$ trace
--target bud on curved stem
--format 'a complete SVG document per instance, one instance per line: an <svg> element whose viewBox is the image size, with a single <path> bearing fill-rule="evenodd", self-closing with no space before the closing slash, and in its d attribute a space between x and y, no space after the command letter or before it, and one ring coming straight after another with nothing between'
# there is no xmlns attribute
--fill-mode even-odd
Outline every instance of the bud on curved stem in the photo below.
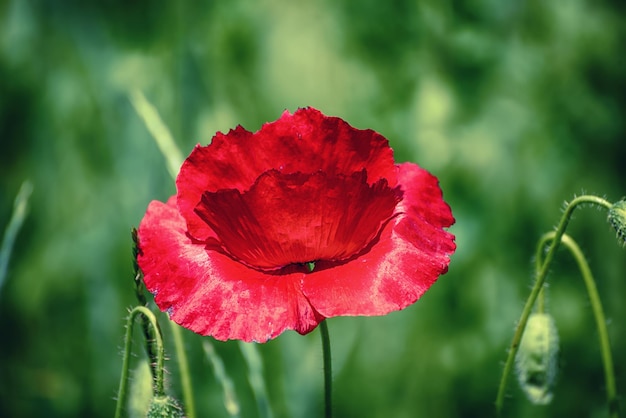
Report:
<svg viewBox="0 0 626 418"><path fill-rule="evenodd" d="M537 264L541 266L537 271L535 283L528 298L524 307L511 344L503 371L495 404L497 414L500 415L502 411L507 380L509 375L512 370L515 357L517 352L528 320L538 296L542 290L550 267L573 212L579 205L586 204L591 204L609 209L613 206L606 200L596 196L584 195L575 198L570 202L567 205L555 232L551 233L550 246L543 262ZM547 234L540 241L540 247L538 247L538 254L542 253L545 245L548 241Z"/></svg>
<svg viewBox="0 0 626 418"><path fill-rule="evenodd" d="M120 418L126 396L129 367L129 361L132 342L132 337L133 325L136 317L140 314L149 321L152 327L154 337L150 343L155 344L154 350L157 354L157 360L154 377L154 397L165 397L163 372L164 368L164 349L162 335L155 316L149 309L143 306L137 306L131 310L127 318L127 322L123 362L115 414L115 418Z"/></svg>
<svg viewBox="0 0 626 418"><path fill-rule="evenodd" d="M191 382L188 362L184 347L183 336L179 326L170 320L169 323L173 338L175 351L180 373L183 399L187 413L187 418L195 418L195 403L191 386ZM143 276L137 262L137 256L141 251L139 244L138 233L136 228L132 228L131 233L133 244L133 266L135 291L139 304L147 307L147 300L144 293L145 286L142 280ZM152 375L156 379L157 372L156 368L158 362L154 344L150 343L153 339L154 327L151 327L150 321L146 316L142 316L142 325L147 344L146 345L147 352L150 359L150 364Z"/></svg>

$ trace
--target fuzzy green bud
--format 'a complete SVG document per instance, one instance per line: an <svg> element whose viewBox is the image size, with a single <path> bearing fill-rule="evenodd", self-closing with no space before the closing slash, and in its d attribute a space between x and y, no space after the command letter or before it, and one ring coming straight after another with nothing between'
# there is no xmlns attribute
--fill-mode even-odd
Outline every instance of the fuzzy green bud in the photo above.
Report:
<svg viewBox="0 0 626 418"><path fill-rule="evenodd" d="M519 384L529 400L534 404L543 405L550 403L553 396L552 391L557 371L557 360L559 345L557 330L554 320L551 315L544 313L534 313L529 316L516 358L516 368Z"/></svg>
<svg viewBox="0 0 626 418"><path fill-rule="evenodd" d="M618 202L613 204L609 210L608 215L608 219L611 224L616 231L617 235L617 238L621 245L626 245L626 201L622 200Z"/></svg>
<svg viewBox="0 0 626 418"><path fill-rule="evenodd" d="M152 399L150 406L146 415L147 418L183 418L184 414L181 407L175 399L169 396L157 396Z"/></svg>

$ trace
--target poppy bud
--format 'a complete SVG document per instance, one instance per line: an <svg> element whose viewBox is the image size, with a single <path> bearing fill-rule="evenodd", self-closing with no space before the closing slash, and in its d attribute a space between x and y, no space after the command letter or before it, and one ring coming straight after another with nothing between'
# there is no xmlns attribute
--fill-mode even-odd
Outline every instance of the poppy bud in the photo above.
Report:
<svg viewBox="0 0 626 418"><path fill-rule="evenodd" d="M554 320L551 315L544 313L533 313L529 317L516 358L516 368L519 384L529 400L534 404L543 405L550 403L553 395L551 391L557 371L558 337L556 326Z"/></svg>
<svg viewBox="0 0 626 418"><path fill-rule="evenodd" d="M184 418L183 410L175 399L169 396L157 396L152 399L149 409L146 415L147 418Z"/></svg>
<svg viewBox="0 0 626 418"><path fill-rule="evenodd" d="M614 204L613 204L609 210L608 217L609 221L616 231L617 235L617 238L621 245L626 245L626 201L622 200Z"/></svg>

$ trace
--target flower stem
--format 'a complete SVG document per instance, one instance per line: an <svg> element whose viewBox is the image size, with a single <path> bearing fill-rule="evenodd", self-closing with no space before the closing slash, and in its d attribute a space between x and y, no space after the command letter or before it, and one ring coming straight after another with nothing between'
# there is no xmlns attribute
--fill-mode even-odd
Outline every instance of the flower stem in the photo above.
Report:
<svg viewBox="0 0 626 418"><path fill-rule="evenodd" d="M143 306L136 306L129 314L127 318L123 363L117 399L115 418L120 418L126 398L127 386L128 379L133 327L135 319L140 313L151 323L154 337L151 343L155 345L155 350L157 354L157 363L155 368L154 383L154 396L165 396L163 371L164 367L164 349L162 337L156 318L152 312L147 308Z"/></svg>
<svg viewBox="0 0 626 418"><path fill-rule="evenodd" d="M332 364L330 343L330 339L326 320L323 320L320 324L320 330L322 342L323 359L324 369L324 383L325 415L324 413L325 418L332 418Z"/></svg>
<svg viewBox="0 0 626 418"><path fill-rule="evenodd" d="M138 232L136 228L132 228L131 233L133 244L133 266L134 276L135 294L140 305L147 307L148 303L144 293L144 285L142 280L143 276L137 263L137 257L139 250ZM149 320L145 315L142 318L142 327L146 344L146 350L148 355L150 368L153 379L156 377L157 355L154 345L150 342L154 339L154 333Z"/></svg>
<svg viewBox="0 0 626 418"><path fill-rule="evenodd" d="M538 271L534 285L524 307L513 338L508 354L499 386L496 402L496 413L501 416L507 380L512 369L515 357L529 317L538 295L542 289L551 263L558 248L574 210L581 204L592 204L604 207L610 209L612 205L604 199L594 196L588 195L584 195L575 198L567 205L555 232L546 256ZM542 245L539 251L543 251L543 243L546 239L544 235L540 241Z"/></svg>
<svg viewBox="0 0 626 418"><path fill-rule="evenodd" d="M577 263L585 283L596 322L604 369L606 390L607 394L607 401L609 409L609 413L612 418L617 418L619 414L613 363L604 312L594 279L588 264L580 248L573 239L565 233L562 238L562 242L570 251Z"/></svg>
<svg viewBox="0 0 626 418"><path fill-rule="evenodd" d="M535 260L535 277L539 277L538 276L541 270L543 258L543 254L548 243L553 240L554 236L554 232L550 233L547 233L542 236L539 241L536 249ZM544 313L545 305L545 299L546 287L544 283L538 295L536 303L538 313Z"/></svg>
<svg viewBox="0 0 626 418"><path fill-rule="evenodd" d="M183 403L187 418L195 418L196 415L195 410L195 405L192 388L188 362L186 354L184 349L183 338L180 327L177 324L170 320L169 322L173 337L175 349L176 350L182 389Z"/></svg>

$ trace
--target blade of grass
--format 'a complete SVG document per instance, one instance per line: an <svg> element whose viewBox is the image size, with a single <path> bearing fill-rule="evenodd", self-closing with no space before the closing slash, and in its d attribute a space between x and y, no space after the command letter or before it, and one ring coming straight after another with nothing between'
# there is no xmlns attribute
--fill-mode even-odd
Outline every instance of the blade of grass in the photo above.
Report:
<svg viewBox="0 0 626 418"><path fill-rule="evenodd" d="M146 98L141 91L137 90L130 91L130 100L137 113L141 117L160 150L166 159L167 169L171 176L175 179L178 173L184 159L182 154L176 144L169 130L162 120L157 110Z"/></svg>
<svg viewBox="0 0 626 418"><path fill-rule="evenodd" d="M169 319L171 331L173 336L181 380L183 399L187 418L196 418L195 404L192 387L190 370L184 346L183 335L181 331L181 327Z"/></svg>
<svg viewBox="0 0 626 418"><path fill-rule="evenodd" d="M263 367L262 360L255 343L246 343L239 340L239 346L248 367L248 379L256 400L260 418L272 418L273 416L263 376Z"/></svg>
<svg viewBox="0 0 626 418"><path fill-rule="evenodd" d="M215 378L222 387L223 392L224 406L230 417L239 417L240 408L234 388L233 382L227 374L222 360L219 356L210 342L206 340L202 344L205 354L213 367Z"/></svg>
<svg viewBox="0 0 626 418"><path fill-rule="evenodd" d="M33 186L29 181L25 181L21 186L14 203L13 213L5 231L0 249L0 293L6 279L9 261L17 235L21 227L28 212L28 201L33 190Z"/></svg>

